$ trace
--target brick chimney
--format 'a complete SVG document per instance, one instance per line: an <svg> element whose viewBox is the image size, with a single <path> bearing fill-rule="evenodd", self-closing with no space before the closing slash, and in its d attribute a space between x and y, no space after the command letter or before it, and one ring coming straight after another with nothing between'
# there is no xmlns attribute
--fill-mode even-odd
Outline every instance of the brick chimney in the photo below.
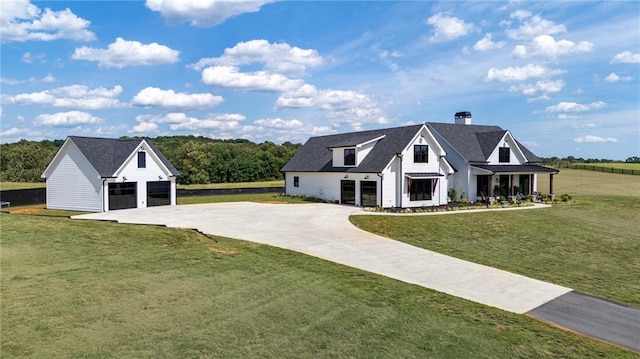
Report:
<svg viewBox="0 0 640 359"><path fill-rule="evenodd" d="M461 112L456 112L454 117L455 121L455 124L470 125L472 124L472 116L470 112L468 111L465 111Z"/></svg>

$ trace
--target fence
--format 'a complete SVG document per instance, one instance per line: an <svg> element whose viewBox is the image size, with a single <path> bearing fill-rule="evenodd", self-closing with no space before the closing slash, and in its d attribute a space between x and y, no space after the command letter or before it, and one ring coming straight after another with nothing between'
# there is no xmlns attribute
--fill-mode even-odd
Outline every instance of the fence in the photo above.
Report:
<svg viewBox="0 0 640 359"><path fill-rule="evenodd" d="M640 169L631 169L608 167L595 165L583 164L563 164L559 167L563 168L578 169L589 170L608 173L613 173L635 175L640 175Z"/></svg>
<svg viewBox="0 0 640 359"><path fill-rule="evenodd" d="M284 193L284 187L256 187L252 188L236 188L214 189L177 189L176 194L177 197L208 196L213 195L246 194L277 193ZM37 188L35 189L21 189L0 191L0 199L4 202L10 202L12 207L13 206L37 205L46 203L46 188Z"/></svg>

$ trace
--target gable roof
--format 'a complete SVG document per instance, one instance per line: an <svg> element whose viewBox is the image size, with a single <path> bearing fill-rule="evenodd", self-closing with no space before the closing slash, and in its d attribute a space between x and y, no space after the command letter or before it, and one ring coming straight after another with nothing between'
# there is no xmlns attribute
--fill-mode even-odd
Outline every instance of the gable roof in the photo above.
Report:
<svg viewBox="0 0 640 359"><path fill-rule="evenodd" d="M493 151L507 132L498 126L455 124L428 122L427 125L434 133L439 135L443 138L459 153L469 162L486 162ZM518 141L516 142L529 163L538 163L542 161L539 158Z"/></svg>
<svg viewBox="0 0 640 359"><path fill-rule="evenodd" d="M381 173L396 153L401 153L407 145L424 125L416 125L348 133L315 137L310 138L287 164L281 170L285 172L293 171L304 172L328 172ZM383 136L363 160L358 167L332 167L333 154L329 148L354 146L377 138Z"/></svg>
<svg viewBox="0 0 640 359"><path fill-rule="evenodd" d="M157 148L150 141L142 139L116 139L73 136L71 136L67 139L73 142L87 159L101 177L112 177L116 172L131 155L144 140L147 143L173 176L178 176L179 172Z"/></svg>

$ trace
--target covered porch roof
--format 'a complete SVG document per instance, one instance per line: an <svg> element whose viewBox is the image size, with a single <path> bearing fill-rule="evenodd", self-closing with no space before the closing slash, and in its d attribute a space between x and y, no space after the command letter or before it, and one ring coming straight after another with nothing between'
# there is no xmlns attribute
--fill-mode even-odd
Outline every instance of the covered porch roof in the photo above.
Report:
<svg viewBox="0 0 640 359"><path fill-rule="evenodd" d="M405 176L411 179L424 179L435 178L444 177L444 175L436 172L430 172L426 173L422 172L424 173L405 173Z"/></svg>
<svg viewBox="0 0 640 359"><path fill-rule="evenodd" d="M515 165L493 165L479 164L475 164L471 166L472 171L476 171L480 174L486 174L488 175L498 173L510 173L514 174L521 173L544 173L555 174L559 173L559 170L551 168L538 165L531 164Z"/></svg>

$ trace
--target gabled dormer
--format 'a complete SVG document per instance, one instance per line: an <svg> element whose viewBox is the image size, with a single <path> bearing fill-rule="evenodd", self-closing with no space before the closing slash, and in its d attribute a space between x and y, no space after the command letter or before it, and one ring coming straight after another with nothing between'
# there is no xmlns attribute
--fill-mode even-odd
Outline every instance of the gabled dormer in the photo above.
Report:
<svg viewBox="0 0 640 359"><path fill-rule="evenodd" d="M506 131L502 137L498 142L489 155L487 159L487 163L493 165L518 165L527 163L527 159L524 153L509 131Z"/></svg>
<svg viewBox="0 0 640 359"><path fill-rule="evenodd" d="M328 149L332 152L332 167L358 167L379 141L387 135L382 135L371 138L353 138L341 143L336 143Z"/></svg>

